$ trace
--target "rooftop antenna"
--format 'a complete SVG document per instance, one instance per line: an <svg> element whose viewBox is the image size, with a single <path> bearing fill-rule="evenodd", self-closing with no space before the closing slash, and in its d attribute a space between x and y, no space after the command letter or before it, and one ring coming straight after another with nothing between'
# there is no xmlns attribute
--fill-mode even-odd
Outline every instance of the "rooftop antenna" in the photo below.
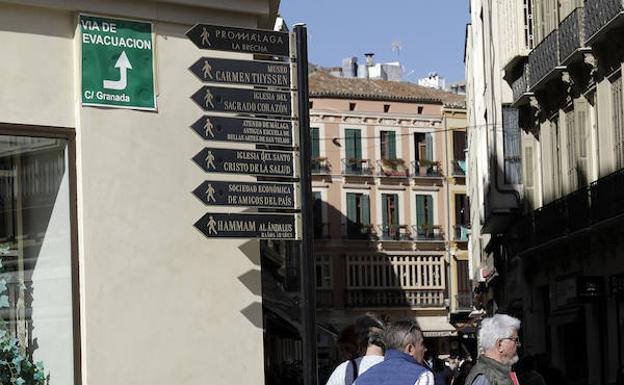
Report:
<svg viewBox="0 0 624 385"><path fill-rule="evenodd" d="M398 58L399 56L400 58L400 53L402 49L402 45L401 41L397 40L396 40L392 42L392 51L396 53Z"/></svg>

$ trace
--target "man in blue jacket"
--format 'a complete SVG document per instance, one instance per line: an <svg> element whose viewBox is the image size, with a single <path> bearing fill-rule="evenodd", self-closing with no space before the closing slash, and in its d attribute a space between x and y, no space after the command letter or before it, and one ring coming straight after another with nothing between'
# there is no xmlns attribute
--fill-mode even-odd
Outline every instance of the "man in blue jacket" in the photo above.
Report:
<svg viewBox="0 0 624 385"><path fill-rule="evenodd" d="M386 349L384 361L374 366L357 378L355 385L434 385L434 378L432 372L423 365L425 349L423 335L417 323L411 319L403 321L396 321L386 328L384 333L385 337Z"/></svg>

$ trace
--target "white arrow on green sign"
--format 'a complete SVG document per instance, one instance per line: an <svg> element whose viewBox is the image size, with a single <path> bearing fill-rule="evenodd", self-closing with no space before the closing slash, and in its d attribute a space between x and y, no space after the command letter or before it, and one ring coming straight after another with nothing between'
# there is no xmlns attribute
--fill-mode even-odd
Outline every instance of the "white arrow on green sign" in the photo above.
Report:
<svg viewBox="0 0 624 385"><path fill-rule="evenodd" d="M122 19L112 19L93 16L81 15L80 20L82 59L82 104L89 106L103 106L152 110L156 109L154 85L152 24L148 22L141 22Z"/></svg>

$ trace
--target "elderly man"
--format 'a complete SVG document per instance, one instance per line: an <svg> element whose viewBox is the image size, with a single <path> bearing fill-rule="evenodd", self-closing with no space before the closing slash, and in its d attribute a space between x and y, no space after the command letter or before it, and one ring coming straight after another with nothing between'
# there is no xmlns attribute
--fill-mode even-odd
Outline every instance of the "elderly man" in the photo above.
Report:
<svg viewBox="0 0 624 385"><path fill-rule="evenodd" d="M386 328L384 335L385 337L386 349L384 361L374 366L360 376L356 381L355 385L434 385L434 378L432 372L423 365L424 355L426 350L422 332L415 321L396 321Z"/></svg>
<svg viewBox="0 0 624 385"><path fill-rule="evenodd" d="M479 331L480 349L481 354L477 361L477 363L470 372L466 380L465 385L517 385L518 383L514 373L511 370L511 366L518 361L517 349L520 345L518 335L518 331L520 327L520 321L513 317L502 314L497 314L492 317L483 320Z"/></svg>

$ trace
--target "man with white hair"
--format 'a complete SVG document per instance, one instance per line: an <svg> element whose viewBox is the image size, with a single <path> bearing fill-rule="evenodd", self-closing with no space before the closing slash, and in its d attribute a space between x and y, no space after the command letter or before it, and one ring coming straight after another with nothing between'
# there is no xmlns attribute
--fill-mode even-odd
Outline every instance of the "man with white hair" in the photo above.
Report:
<svg viewBox="0 0 624 385"><path fill-rule="evenodd" d="M517 379L511 370L511 366L518 361L517 350L520 345L518 334L521 324L519 320L508 315L501 314L497 314L492 317L483 319L479 333L479 345L480 355L475 366L473 367L465 381L465 385L518 385Z"/></svg>

